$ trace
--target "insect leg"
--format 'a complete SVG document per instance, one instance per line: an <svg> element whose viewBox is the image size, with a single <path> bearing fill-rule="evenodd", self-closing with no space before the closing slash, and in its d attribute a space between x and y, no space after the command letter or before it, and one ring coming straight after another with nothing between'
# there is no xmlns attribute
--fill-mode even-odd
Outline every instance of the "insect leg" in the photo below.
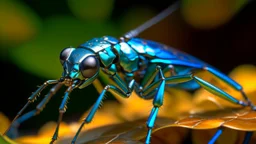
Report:
<svg viewBox="0 0 256 144"><path fill-rule="evenodd" d="M28 99L28 101L21 110L20 110L12 121L9 127L8 128L3 134L4 135L8 132L11 127L16 120L23 112L29 105L29 104L34 102L35 101L37 96L39 96L41 91L46 88L49 84L54 84L60 82L57 80L49 80L47 81L36 90Z"/></svg>
<svg viewBox="0 0 256 144"><path fill-rule="evenodd" d="M208 143L209 144L214 144L219 137L222 133L223 132L223 128L219 128L211 139ZM251 138L253 134L253 132L251 131L249 131L245 133L245 138L244 136L243 144L249 144Z"/></svg>
<svg viewBox="0 0 256 144"><path fill-rule="evenodd" d="M164 77L161 69L160 66L157 66L156 68L156 72L160 73L160 79L152 83L148 86L141 90L140 96L142 97L146 97L155 93L154 91L158 88L153 101L153 107L150 115L147 122L148 132L146 138L146 142L147 144L150 143L150 138L154 124L158 111L159 107L162 106L163 102L163 96L164 92L165 84L176 84L180 83L187 82L193 79L192 75L190 74L184 75L172 76L165 78ZM147 81L146 79L145 81Z"/></svg>
<svg viewBox="0 0 256 144"><path fill-rule="evenodd" d="M246 103L242 101L240 101L233 97L228 94L219 88L199 78L200 77L193 76L193 73L191 76L197 83L208 91L229 101L235 104L239 104L243 106L247 106L251 104L250 103ZM203 69L204 67L201 65L193 63L190 63L186 61L176 60L161 60L163 61L162 62L175 65L179 65L191 67L197 69ZM230 84L238 89L239 89L239 85L241 88L241 86L232 80L228 77L221 73L216 71L211 68L207 67L205 67L206 70L208 70L215 75L221 79L225 82ZM154 63L160 61L162 61L159 59L154 59L150 61ZM255 107L252 108L255 109Z"/></svg>
<svg viewBox="0 0 256 144"><path fill-rule="evenodd" d="M21 123L34 116L40 114L40 113L51 98L61 87L63 84L61 83L56 84L52 89L51 87L51 89L41 102L37 105L36 109L26 113L20 117L16 119L14 123L13 124L12 126L11 124L11 128L10 131L6 134L8 135L15 132L13 132L13 131L17 131L16 130ZM12 131L12 129L14 126L14 128Z"/></svg>
<svg viewBox="0 0 256 144"><path fill-rule="evenodd" d="M166 70L170 71L171 72L171 76L177 75L176 74L176 73L173 65L169 65L167 66ZM164 70L162 71L165 71L165 68Z"/></svg>
<svg viewBox="0 0 256 144"><path fill-rule="evenodd" d="M215 142L219 137L222 133L223 132L223 128L218 128L220 129L217 129L216 133L214 135L208 143L209 144L214 144Z"/></svg>
<svg viewBox="0 0 256 144"><path fill-rule="evenodd" d="M127 98L129 97L131 93L130 92L124 93L123 91L116 87L112 85L107 85L103 90L98 98L96 102L92 108L90 112L87 117L86 117L76 133L76 134L73 139L72 142L72 144L75 144L76 140L78 137L78 136L84 125L91 122L96 112L99 107L99 106L103 99L106 92L109 91L116 94L121 96Z"/></svg>
<svg viewBox="0 0 256 144"><path fill-rule="evenodd" d="M238 104L244 106L248 106L248 104L247 104L242 101L240 101L235 98L219 88L211 84L200 78L196 76L193 76L192 74L193 79L201 86L206 90L214 94L231 102L235 104Z"/></svg>
<svg viewBox="0 0 256 144"><path fill-rule="evenodd" d="M157 64L152 64L151 66L150 64L147 70L147 74L145 74L143 79L140 85L140 86L135 87L137 88L136 91L139 92L141 91L143 93L144 93L143 95L147 95L147 97L152 97L146 93L146 94L143 92L144 91L148 91L150 92L159 85L159 81L155 81L154 84L151 84L152 82L156 77L159 72L160 66L155 65ZM163 69L162 72L163 73L170 71L171 75L171 76L175 75L175 72L172 65L169 65ZM150 83L151 85L149 88ZM142 91L142 88L144 90ZM153 94L152 92L151 94ZM151 90L148 90L149 89Z"/></svg>
<svg viewBox="0 0 256 144"><path fill-rule="evenodd" d="M204 69L208 71L216 76L221 80L224 82L225 82L233 87L238 90L242 91L242 94L246 100L249 100L243 91L241 86L238 84L233 80L227 76L216 70L212 68L208 67L204 67L203 65L180 60L168 60L154 59L150 61L153 63L155 63L160 62L168 64L185 66L197 69ZM249 101L246 102L240 101L231 96L219 88L218 88L211 84L195 76L193 76L193 79L201 86L210 92L227 100L233 103L242 105L243 106L251 106L253 110L256 110L256 106L253 106L251 102Z"/></svg>
<svg viewBox="0 0 256 144"><path fill-rule="evenodd" d="M243 92L243 87L233 80L227 76L218 71L213 68L209 67L204 67L204 70L206 70L214 75L218 78L232 87L240 92L245 100L249 103L247 104L251 106L253 110L256 110L256 105L255 107L246 95L244 91Z"/></svg>
<svg viewBox="0 0 256 144"><path fill-rule="evenodd" d="M192 79L190 75L174 76L166 78L164 78L164 76L161 70L159 68L160 78L158 81L154 82L147 87L142 91L142 97L146 96L147 95L151 95L153 91L157 88L158 88L153 101L153 106L154 106L151 111L150 115L147 122L148 132L146 138L146 142L144 143L148 144L150 143L150 139L153 127L158 113L159 107L161 107L163 103L163 98L164 94L165 84L178 83L186 82L191 80Z"/></svg>
<svg viewBox="0 0 256 144"><path fill-rule="evenodd" d="M148 132L147 134L145 143L148 144L150 143L150 139L153 127L158 113L159 107L161 107L163 103L163 99L164 95L165 84L178 83L180 83L188 81L192 79L190 75L176 76L165 78L160 66L158 66L157 65L156 70L160 75L160 79L154 82L144 89L142 90L141 95L143 97L147 96L152 94L156 88L158 88L154 97L153 102L153 107L151 111L150 115L147 121Z"/></svg>
<svg viewBox="0 0 256 144"><path fill-rule="evenodd" d="M244 106L248 106L248 104L238 100L225 92L217 87L207 82L202 79L201 79L198 77L192 75L193 79L200 85L205 89L210 92L214 94L231 102L235 104L238 104ZM218 129L216 133L213 137L209 142L209 144L210 144L214 143L221 134L222 133L222 129Z"/></svg>
<svg viewBox="0 0 256 144"><path fill-rule="evenodd" d="M149 67L147 69L147 73L148 74L144 75L144 77L141 83L141 86L144 88L148 87L148 86L154 79L159 72L160 66L159 68L155 68L158 66L155 64L151 64L153 65L149 65Z"/></svg>
<svg viewBox="0 0 256 144"><path fill-rule="evenodd" d="M153 107L147 121L148 132L147 134L145 143L148 144L150 143L150 139L153 127L154 127L154 124L158 113L159 107L161 107L163 103L163 99L165 86L165 79L162 71L159 65L157 68L157 71L159 71L160 77L160 79L158 89L155 96L154 95L153 103Z"/></svg>
<svg viewBox="0 0 256 144"><path fill-rule="evenodd" d="M188 75L181 75L173 76L165 78L166 84L176 84L186 82L192 80L191 74L186 74ZM156 81L154 82L144 89L142 91L142 97L144 97L144 96L149 94L160 85L159 84L160 81Z"/></svg>
<svg viewBox="0 0 256 144"><path fill-rule="evenodd" d="M253 132L251 131L247 131L249 132L246 132L243 142L243 144L249 144L251 138L253 134Z"/></svg>
<svg viewBox="0 0 256 144"><path fill-rule="evenodd" d="M57 140L58 137L59 127L62 120L63 114L66 112L68 99L69 99L69 95L71 92L75 87L74 83L73 85L68 88L65 93L61 104L59 108L59 116L56 128L54 134L50 143L51 144L53 144L55 140Z"/></svg>

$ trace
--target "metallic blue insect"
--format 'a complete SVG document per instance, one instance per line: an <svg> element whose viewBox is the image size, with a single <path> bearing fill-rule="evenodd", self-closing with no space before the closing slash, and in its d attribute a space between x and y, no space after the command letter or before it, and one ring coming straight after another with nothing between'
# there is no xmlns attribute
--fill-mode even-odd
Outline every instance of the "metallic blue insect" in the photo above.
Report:
<svg viewBox="0 0 256 144"><path fill-rule="evenodd" d="M244 107L248 106L255 110L256 108L247 97L244 92L242 87L236 82L210 65L192 56L160 43L135 37L141 32L164 18L178 8L178 2L155 17L139 27L131 31L124 36L118 39L108 36L101 37L90 40L76 48L69 47L64 49L60 54L60 61L64 70L59 80L48 80L41 86L29 97L26 105L22 108L14 119L12 123L20 123L35 115L39 114L54 94L59 90L62 85L66 85L68 88L65 93L61 104L59 108L59 117L57 126L51 142L52 143L57 139L59 127L63 115L66 111L66 105L69 98L69 94L76 88L82 89L91 84L98 76L101 68L103 73L109 76L115 83L115 85L106 85L104 89L100 94L96 102L78 130L72 141L74 144L84 124L91 122L104 96L107 91L114 93L122 97L128 98L134 90L142 99L153 99L153 107L147 122L148 131L145 142L146 144L150 144L150 138L159 109L162 106L165 89L169 87L177 87L185 89L195 89L202 87L214 94L230 102ZM207 71L229 85L236 90L240 91L243 96L244 101L236 99L221 89L194 75L198 71ZM36 109L29 112L18 118L23 112L29 104L34 102L36 98L45 87L52 84L56 84L37 106ZM213 144L222 132L221 127L209 142L209 144ZM247 132L244 143L248 143L253 132ZM121 72L124 76L124 79L119 75Z"/></svg>

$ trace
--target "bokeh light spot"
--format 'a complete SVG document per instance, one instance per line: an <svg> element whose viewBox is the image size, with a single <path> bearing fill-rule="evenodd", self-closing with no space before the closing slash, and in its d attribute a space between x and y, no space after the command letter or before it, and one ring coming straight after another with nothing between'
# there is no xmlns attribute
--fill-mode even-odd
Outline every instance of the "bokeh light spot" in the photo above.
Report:
<svg viewBox="0 0 256 144"><path fill-rule="evenodd" d="M40 27L40 20L38 17L30 8L23 4L23 3L11 0L1 0L0 3L0 15L1 19L0 26L0 42L2 46L3 44L2 48L6 48L8 46L16 46L19 44L28 40L35 35Z"/></svg>
<svg viewBox="0 0 256 144"><path fill-rule="evenodd" d="M217 27L229 21L247 2L246 0L206 0L208 1L202 0L192 0L194 1L188 0L183 0L182 7L182 13L184 17L185 20L191 25L196 28L203 29L209 29Z"/></svg>

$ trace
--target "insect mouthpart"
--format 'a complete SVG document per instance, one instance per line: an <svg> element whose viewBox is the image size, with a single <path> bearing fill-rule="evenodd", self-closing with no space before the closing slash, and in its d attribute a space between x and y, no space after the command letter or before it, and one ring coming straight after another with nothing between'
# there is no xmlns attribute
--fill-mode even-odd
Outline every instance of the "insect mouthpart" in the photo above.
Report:
<svg viewBox="0 0 256 144"><path fill-rule="evenodd" d="M65 77L65 79L64 77L62 82L65 86L69 86L68 87L74 84L75 85L77 86L81 84L81 80L77 79L73 79L68 77Z"/></svg>
<svg viewBox="0 0 256 144"><path fill-rule="evenodd" d="M63 82L65 85L66 86L71 86L73 84L73 80L70 78L65 78Z"/></svg>

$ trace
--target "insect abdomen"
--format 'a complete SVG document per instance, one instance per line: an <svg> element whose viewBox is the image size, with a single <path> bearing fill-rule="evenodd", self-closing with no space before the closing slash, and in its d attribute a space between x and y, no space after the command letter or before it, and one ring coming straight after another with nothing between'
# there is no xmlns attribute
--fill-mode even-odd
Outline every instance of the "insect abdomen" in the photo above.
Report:
<svg viewBox="0 0 256 144"><path fill-rule="evenodd" d="M147 55L148 57L155 58L173 60L180 60L203 65L207 65L206 63L184 52L178 50L166 45L156 42L139 38L131 38L127 43L135 50L140 54Z"/></svg>

